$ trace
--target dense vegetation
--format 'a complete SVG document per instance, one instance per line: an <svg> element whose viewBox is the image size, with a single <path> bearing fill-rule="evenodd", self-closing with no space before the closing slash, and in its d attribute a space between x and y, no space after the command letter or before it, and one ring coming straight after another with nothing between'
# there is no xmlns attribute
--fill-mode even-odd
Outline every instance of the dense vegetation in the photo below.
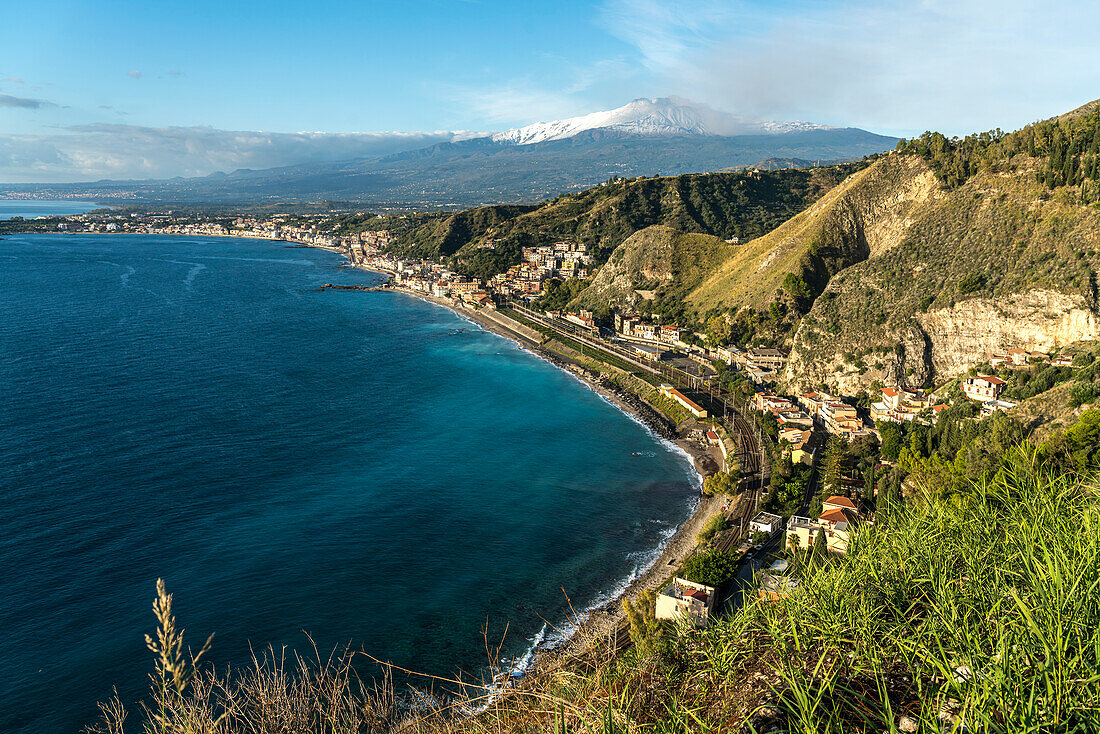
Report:
<svg viewBox="0 0 1100 734"><path fill-rule="evenodd" d="M1081 186L1081 201L1088 203L1100 201L1100 109L1095 102L1079 110L1060 117L1038 122L1011 133L1004 133L999 129L959 138L948 138L940 133L926 132L917 139L899 141L897 151L923 156L948 188L957 187L979 172L991 170L1006 165L1017 155L1024 154L1032 158L1039 158L1042 163L1035 178L1050 189L1066 186Z"/></svg>
<svg viewBox="0 0 1100 734"><path fill-rule="evenodd" d="M771 230L815 200L861 164L848 164L823 168L732 173L688 174L671 177L613 178L606 183L575 194L564 194L536 208L515 206L490 206L461 212L362 218L364 228L393 228L398 234L394 252L428 258L445 258L456 270L483 278L501 271L520 260L520 248L567 239L586 244L597 265L603 263L615 248L635 232L655 224L667 225L679 231L705 233L724 238L753 238ZM347 231L355 231L356 224L349 221Z"/></svg>

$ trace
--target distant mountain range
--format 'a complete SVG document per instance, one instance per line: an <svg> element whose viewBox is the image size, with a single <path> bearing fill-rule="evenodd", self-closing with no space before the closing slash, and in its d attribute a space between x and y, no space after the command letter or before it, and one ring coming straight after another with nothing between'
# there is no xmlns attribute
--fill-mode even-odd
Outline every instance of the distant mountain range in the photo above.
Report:
<svg viewBox="0 0 1100 734"><path fill-rule="evenodd" d="M465 207L485 203L533 202L548 199L564 192L580 190L612 178L714 171L750 166L771 159L791 159L822 164L855 159L892 148L898 140L854 128L837 128L803 122L779 122L746 119L674 98L638 99L620 108L562 120L538 123L487 136L450 142L396 154L329 163L312 163L259 170L244 169L202 177L136 181L102 181L85 184L0 185L0 192L26 192L109 201L246 204L279 201L348 201L376 207L413 208Z"/></svg>

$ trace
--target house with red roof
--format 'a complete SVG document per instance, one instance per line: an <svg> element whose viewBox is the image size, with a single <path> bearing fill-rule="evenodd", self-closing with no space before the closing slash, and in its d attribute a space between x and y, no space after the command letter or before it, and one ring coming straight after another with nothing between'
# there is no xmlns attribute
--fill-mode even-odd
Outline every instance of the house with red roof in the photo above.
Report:
<svg viewBox="0 0 1100 734"><path fill-rule="evenodd" d="M1005 381L995 376L980 375L965 378L960 386L965 396L970 399L979 402L985 402L998 399L1005 386Z"/></svg>
<svg viewBox="0 0 1100 734"><path fill-rule="evenodd" d="M716 588L676 577L671 584L659 593L656 598L655 615L658 620L688 620L698 627L705 627L713 610Z"/></svg>
<svg viewBox="0 0 1100 734"><path fill-rule="evenodd" d="M806 549L812 548L818 534L824 535L828 552L840 555L846 554L853 531L862 520L858 506L852 499L842 496L831 496L822 503L823 512L816 518L793 516L787 523L786 541L788 547Z"/></svg>

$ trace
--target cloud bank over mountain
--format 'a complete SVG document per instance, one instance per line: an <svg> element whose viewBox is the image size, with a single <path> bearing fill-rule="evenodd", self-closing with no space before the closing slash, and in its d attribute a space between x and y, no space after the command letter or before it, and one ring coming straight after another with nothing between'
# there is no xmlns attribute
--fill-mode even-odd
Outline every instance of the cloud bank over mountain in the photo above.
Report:
<svg viewBox="0 0 1100 734"><path fill-rule="evenodd" d="M537 123L498 133L461 131L350 133L277 133L221 130L205 127L172 127L162 128L104 123L69 126L54 134L0 136L0 182L37 183L194 177L243 169L262 169L373 158L426 148L438 144L485 137L500 145L529 145L573 137L586 131L601 130L620 135L639 137L713 137L780 133L829 129L813 123L762 120L735 115L677 97L637 99L621 107L571 118Z"/></svg>
<svg viewBox="0 0 1100 734"><path fill-rule="evenodd" d="M178 176L204 176L217 171L230 171L244 168L259 169L306 163L320 163L382 156L486 134L461 132L273 133L258 131L233 131L202 127L167 127L163 128L98 123L68 127L53 134L0 136L0 181L33 183L125 179L167 178Z"/></svg>

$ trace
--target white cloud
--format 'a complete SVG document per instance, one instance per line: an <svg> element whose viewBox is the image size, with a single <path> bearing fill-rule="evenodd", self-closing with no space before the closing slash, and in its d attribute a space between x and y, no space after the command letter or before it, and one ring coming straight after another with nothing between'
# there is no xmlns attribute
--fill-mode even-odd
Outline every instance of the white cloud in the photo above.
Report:
<svg viewBox="0 0 1100 734"><path fill-rule="evenodd" d="M606 0L601 17L611 32L637 49L641 63L652 72L654 85L748 116L777 119L797 118L890 131L917 131L930 128L958 134L998 126L1007 129L1067 110L1100 95L1100 47L1093 41L1100 26L1100 4L1082 2L1060 3L1056 7L1020 0L922 0L918 2L855 0L846 3L772 2L763 7L740 3L658 3L653 0Z"/></svg>
<svg viewBox="0 0 1100 734"><path fill-rule="evenodd" d="M581 111L575 98L568 94L529 86L517 81L508 85L484 89L461 88L452 90L450 95L453 100L467 108L476 117L491 125L509 125L518 120L534 121L554 118L566 114L576 114Z"/></svg>
<svg viewBox="0 0 1100 734"><path fill-rule="evenodd" d="M17 108L38 110L43 107L56 107L57 105L46 100L33 98L26 98L0 94L0 108Z"/></svg>
<svg viewBox="0 0 1100 734"><path fill-rule="evenodd" d="M713 0L690 0L683 2L663 2L659 0L609 0L600 8L600 21L615 35L633 45L640 51L642 64L653 70L660 71L677 65L694 49L701 45L713 42L715 32L726 30L738 16L737 9L740 4Z"/></svg>
<svg viewBox="0 0 1100 734"><path fill-rule="evenodd" d="M128 77L135 79L139 79L143 77L143 72L139 70L131 70L126 73Z"/></svg>
<svg viewBox="0 0 1100 734"><path fill-rule="evenodd" d="M57 134L0 136L0 181L22 183L84 181L103 179L157 178L206 175L216 171L230 171L242 168L262 169L303 163L330 162L385 155L479 135L467 132L272 133L247 131L229 131L203 127L180 127L156 128L116 124L91 124L71 127Z"/></svg>

